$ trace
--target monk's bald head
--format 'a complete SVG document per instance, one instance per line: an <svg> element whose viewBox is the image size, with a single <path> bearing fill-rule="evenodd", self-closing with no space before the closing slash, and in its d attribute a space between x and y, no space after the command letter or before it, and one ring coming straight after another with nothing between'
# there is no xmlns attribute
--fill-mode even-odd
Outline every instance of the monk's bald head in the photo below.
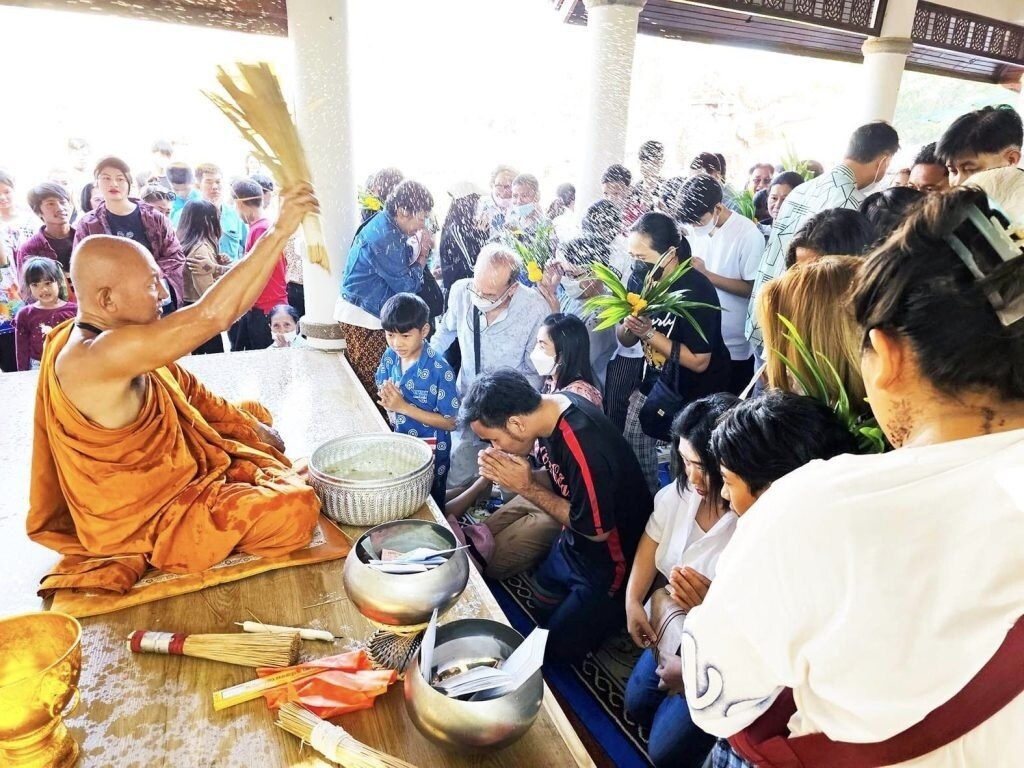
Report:
<svg viewBox="0 0 1024 768"><path fill-rule="evenodd" d="M72 282L75 288L78 305L86 312L110 315L112 320L131 323L150 322L160 315L158 310L155 316L151 310L155 302L158 309L164 295L160 282L160 272L151 254L139 244L129 239L106 235L93 235L82 240L73 252L70 265Z"/></svg>

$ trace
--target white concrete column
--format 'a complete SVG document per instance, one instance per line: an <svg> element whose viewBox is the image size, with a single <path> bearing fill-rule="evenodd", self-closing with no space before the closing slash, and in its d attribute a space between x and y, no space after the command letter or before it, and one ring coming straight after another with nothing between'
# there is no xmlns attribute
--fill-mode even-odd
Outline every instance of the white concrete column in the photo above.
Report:
<svg viewBox="0 0 1024 768"><path fill-rule="evenodd" d="M911 33L918 0L888 0L879 38L867 38L862 47L864 56L863 69L863 95L860 122L864 123L877 120L883 120L891 123L894 118L901 81L907 57L912 49Z"/></svg>
<svg viewBox="0 0 1024 768"><path fill-rule="evenodd" d="M579 175L576 181L577 195L577 210L581 211L601 197L600 177L609 165L624 162L633 62L639 15L646 0L585 0L588 17L587 25L589 40L588 67L588 97L583 128L582 156L579 165Z"/></svg>
<svg viewBox="0 0 1024 768"><path fill-rule="evenodd" d="M331 265L329 273L321 267L304 260L303 269L306 311L301 325L311 347L328 350L344 349L344 341L333 316L349 242L354 232L356 221L355 186L352 165L351 113L349 97L348 29L348 0L287 0L288 30L295 58L296 118L322 210L323 228Z"/></svg>

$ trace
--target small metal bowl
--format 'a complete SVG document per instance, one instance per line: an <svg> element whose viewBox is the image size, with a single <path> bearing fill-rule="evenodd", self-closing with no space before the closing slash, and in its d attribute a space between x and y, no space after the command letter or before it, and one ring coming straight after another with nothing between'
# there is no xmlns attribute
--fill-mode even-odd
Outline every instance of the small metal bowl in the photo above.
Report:
<svg viewBox="0 0 1024 768"><path fill-rule="evenodd" d="M385 573L368 566L369 556L363 546L363 541L388 541L402 536L403 552L421 546L447 550L457 547L459 543L452 532L444 526L430 521L406 519L382 524L370 529L357 539L345 562L343 573L345 592L363 616L378 624L396 627L415 627L427 623L436 608L441 614L457 601L468 584L469 564L465 549L454 551L443 565L422 573L398 574ZM375 546L378 557L381 550Z"/></svg>
<svg viewBox="0 0 1024 768"><path fill-rule="evenodd" d="M440 746L462 752L477 753L496 751L514 742L529 729L539 713L543 697L543 678L540 669L515 691L500 697L483 701L466 701L448 697L428 684L424 679L419 666L418 653L405 672L404 691L406 708L411 720L423 735ZM506 624L484 619L465 619L438 626L430 676L478 665L485 661L505 661L524 640L520 634Z"/></svg>

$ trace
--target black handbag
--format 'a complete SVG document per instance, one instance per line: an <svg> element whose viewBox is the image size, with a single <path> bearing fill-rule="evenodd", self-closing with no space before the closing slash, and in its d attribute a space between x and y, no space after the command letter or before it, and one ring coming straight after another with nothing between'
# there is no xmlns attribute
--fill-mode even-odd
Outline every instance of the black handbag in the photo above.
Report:
<svg viewBox="0 0 1024 768"><path fill-rule="evenodd" d="M423 266L423 282L417 294L428 306L430 313L430 319L432 327L435 319L443 314L445 301L444 295L436 280L433 276L429 267Z"/></svg>
<svg viewBox="0 0 1024 768"><path fill-rule="evenodd" d="M670 431L675 416L682 410L686 402L679 392L679 366L678 362L679 342L673 342L670 352L657 379L639 413L638 418L642 431L650 437L663 441L671 441Z"/></svg>

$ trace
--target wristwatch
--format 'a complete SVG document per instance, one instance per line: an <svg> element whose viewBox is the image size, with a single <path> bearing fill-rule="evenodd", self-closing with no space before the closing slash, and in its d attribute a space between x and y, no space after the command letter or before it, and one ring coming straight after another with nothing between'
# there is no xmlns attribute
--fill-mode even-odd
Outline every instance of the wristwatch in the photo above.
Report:
<svg viewBox="0 0 1024 768"><path fill-rule="evenodd" d="M642 341L648 342L652 339L656 332L656 331L653 327L641 337Z"/></svg>

